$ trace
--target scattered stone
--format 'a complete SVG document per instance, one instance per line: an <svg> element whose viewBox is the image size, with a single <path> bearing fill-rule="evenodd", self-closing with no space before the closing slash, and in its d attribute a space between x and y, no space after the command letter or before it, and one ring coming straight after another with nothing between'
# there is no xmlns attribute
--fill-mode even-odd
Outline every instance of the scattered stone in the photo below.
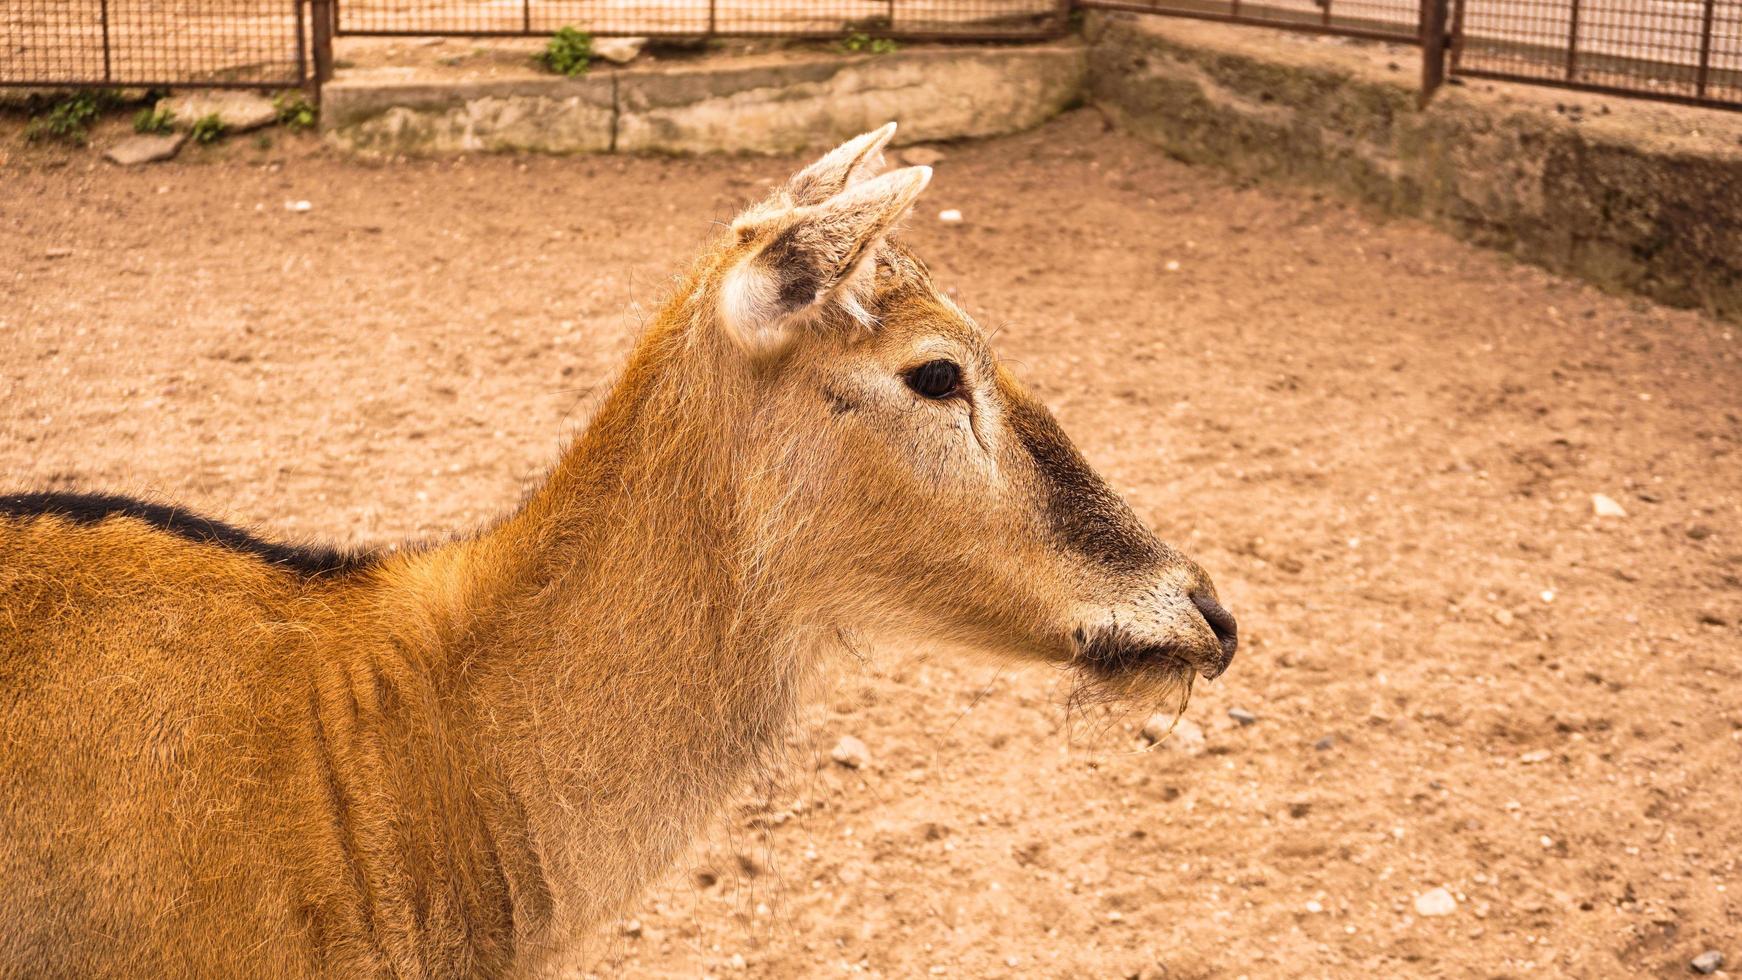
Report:
<svg viewBox="0 0 1742 980"><path fill-rule="evenodd" d="M870 765L870 757L868 749L864 743L855 737L848 735L841 737L831 752L831 758L834 762L847 768L858 770Z"/></svg>
<svg viewBox="0 0 1742 980"><path fill-rule="evenodd" d="M1503 608L1498 608L1493 612L1493 617L1496 622L1503 626L1511 626L1515 620L1515 616L1510 610Z"/></svg>
<svg viewBox="0 0 1742 980"><path fill-rule="evenodd" d="M306 201L288 201L284 202L284 209L288 211L299 213L306 213L312 210L312 202Z"/></svg>
<svg viewBox="0 0 1742 980"><path fill-rule="evenodd" d="M593 38L591 48L593 55L616 64L626 64L634 60L642 51L649 41L646 37Z"/></svg>
<svg viewBox="0 0 1742 980"><path fill-rule="evenodd" d="M903 149L899 152L900 159L907 166L935 166L942 162L947 157L944 153L934 148L922 146L916 146Z"/></svg>
<svg viewBox="0 0 1742 980"><path fill-rule="evenodd" d="M1715 973L1724 966L1725 958L1719 950L1708 950L1695 957L1690 961L1690 967L1697 973L1707 975Z"/></svg>
<svg viewBox="0 0 1742 980"><path fill-rule="evenodd" d="M1236 707L1228 710L1227 715L1243 727L1250 726L1256 723L1258 719L1256 715L1248 710L1243 708Z"/></svg>
<svg viewBox="0 0 1742 980"><path fill-rule="evenodd" d="M621 930L623 935L633 938L639 938L643 933L643 925L639 919L632 919L623 923Z"/></svg>
<svg viewBox="0 0 1742 980"><path fill-rule="evenodd" d="M47 259L59 259L71 257L74 254L73 249L66 247L49 247L44 254Z"/></svg>
<svg viewBox="0 0 1742 980"><path fill-rule="evenodd" d="M1181 263L1177 260L1167 260L1164 265L1164 269L1169 272L1178 272L1181 267Z"/></svg>
<svg viewBox="0 0 1742 980"><path fill-rule="evenodd" d="M1686 533L1688 537L1694 540L1703 540L1711 536L1713 532L1710 527L1703 525L1694 525L1688 529Z"/></svg>
<svg viewBox="0 0 1742 980"><path fill-rule="evenodd" d="M1335 740L1334 736L1326 735L1313 744L1313 748L1318 751L1327 751L1335 747Z"/></svg>
<svg viewBox="0 0 1742 980"><path fill-rule="evenodd" d="M1150 744L1160 744L1167 748L1189 755L1198 755L1206 750L1206 738L1202 727L1189 719L1181 718L1176 723L1174 715L1167 713L1157 713L1149 718L1143 726L1141 734Z"/></svg>
<svg viewBox="0 0 1742 980"><path fill-rule="evenodd" d="M1323 912L1323 907L1322 903L1316 900L1310 900L1303 904L1305 909L1308 913L1318 914Z"/></svg>
<svg viewBox="0 0 1742 980"><path fill-rule="evenodd" d="M1627 511L1615 500L1601 493L1593 493L1592 498L1592 507L1594 515L1598 517L1624 518L1628 516Z"/></svg>
<svg viewBox="0 0 1742 980"><path fill-rule="evenodd" d="M1454 896L1446 889L1442 887L1430 890L1415 897L1413 904L1417 914L1424 917L1434 917L1451 915L1457 910L1457 902Z"/></svg>
<svg viewBox="0 0 1742 980"><path fill-rule="evenodd" d="M963 216L961 211L956 209L947 209L939 212L938 218L941 222L948 223L959 223L963 221Z"/></svg>
<svg viewBox="0 0 1742 980"><path fill-rule="evenodd" d="M1724 627L1729 625L1728 620L1718 613L1710 610L1702 610L1698 615L1698 619L1701 624L1711 626Z"/></svg>
<svg viewBox="0 0 1742 980"><path fill-rule="evenodd" d="M180 129L191 128L195 122L208 116L216 115L229 133L246 132L276 123L279 111L272 101L257 93L241 91L214 90L188 93L164 98L157 103L156 112L172 112L175 126Z"/></svg>
<svg viewBox="0 0 1742 980"><path fill-rule="evenodd" d="M105 154L106 158L120 166L134 166L169 160L177 154L187 139L187 133L173 133L164 135L146 134L132 136L111 147Z"/></svg>

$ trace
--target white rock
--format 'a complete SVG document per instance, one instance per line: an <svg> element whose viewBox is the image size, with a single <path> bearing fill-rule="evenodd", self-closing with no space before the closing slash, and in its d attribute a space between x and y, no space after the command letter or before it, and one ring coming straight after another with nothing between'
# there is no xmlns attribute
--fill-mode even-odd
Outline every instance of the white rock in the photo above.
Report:
<svg viewBox="0 0 1742 980"><path fill-rule="evenodd" d="M312 210L312 203L308 201L285 201L284 206L285 210L298 213L306 213Z"/></svg>
<svg viewBox="0 0 1742 980"><path fill-rule="evenodd" d="M172 111L174 125L181 130L190 129L198 120L215 114L230 133L246 132L276 123L279 109L270 100L255 92L214 90L189 92L160 100L155 108L159 112Z"/></svg>
<svg viewBox="0 0 1742 980"><path fill-rule="evenodd" d="M171 159L177 154L187 138L187 133L172 133L163 135L148 134L136 135L123 140L108 150L105 155L110 161L123 166L134 166Z"/></svg>
<svg viewBox="0 0 1742 980"><path fill-rule="evenodd" d="M1628 515L1626 510L1615 500L1601 493L1593 493L1591 499L1594 516L1601 517L1626 518Z"/></svg>
<svg viewBox="0 0 1742 980"><path fill-rule="evenodd" d="M592 43L592 51L595 56L616 64L626 64L633 60L641 53L648 41L646 37L609 37L607 38L593 38Z"/></svg>
<svg viewBox="0 0 1742 980"><path fill-rule="evenodd" d="M848 735L842 736L831 751L831 758L835 763L855 770L865 768L870 762L869 750L864 743L855 737Z"/></svg>
<svg viewBox="0 0 1742 980"><path fill-rule="evenodd" d="M947 209L939 212L938 218L941 222L948 223L959 223L963 221L963 217L962 212L956 209Z"/></svg>
<svg viewBox="0 0 1742 980"><path fill-rule="evenodd" d="M1416 914L1425 917L1448 916L1457 910L1457 900L1446 888L1435 888L1416 896L1413 903Z"/></svg>
<svg viewBox="0 0 1742 980"><path fill-rule="evenodd" d="M1159 744L1168 749L1190 755L1198 755L1206 750L1206 738L1202 727L1189 719L1181 718L1176 723L1172 714L1164 712L1151 716L1142 728L1142 735L1150 744Z"/></svg>

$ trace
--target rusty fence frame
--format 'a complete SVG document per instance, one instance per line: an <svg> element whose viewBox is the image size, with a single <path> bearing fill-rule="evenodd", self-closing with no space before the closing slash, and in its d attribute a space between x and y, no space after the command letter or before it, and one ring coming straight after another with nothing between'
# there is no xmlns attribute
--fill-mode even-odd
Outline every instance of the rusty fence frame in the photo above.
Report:
<svg viewBox="0 0 1742 980"><path fill-rule="evenodd" d="M1421 103L1425 104L1448 78L1497 80L1729 110L1742 110L1742 67L1718 67L1712 63L1718 34L1717 8L1727 3L1725 23L1742 33L1742 5L1735 0L1691 0L1702 5L1697 33L1669 31L1657 40L1642 42L1646 52L1697 52L1690 63L1640 55L1582 51L1580 9L1585 0L1420 0L1415 31L1396 23L1377 28L1354 17L1338 16L1333 0L1313 0L1321 10L1317 24L1300 20L1298 11L1282 10L1251 0L1078 0L1078 7L1215 21L1419 46ZM1562 2L1569 9L1564 34L1518 40L1489 37L1473 38L1465 26L1469 7L1489 4L1502 10L1492 19L1531 26L1529 14L1553 10ZM1472 46L1500 54L1484 59L1471 57ZM1644 25L1610 24L1611 28L1643 33ZM1727 34L1721 36L1742 49L1742 39ZM1609 80L1591 80L1591 72ZM1273 13L1251 13L1253 7Z"/></svg>
<svg viewBox="0 0 1742 980"><path fill-rule="evenodd" d="M888 12L883 18L854 23L844 21L835 29L787 29L776 26L740 28L723 24L719 0L707 0L705 25L699 29L687 28L661 29L642 26L598 27L581 20L574 25L596 37L632 36L662 39L700 40L722 38L813 40L838 40L848 33L864 35L867 39L886 39L913 42L992 42L1053 40L1070 32L1071 16L1079 5L1075 0L1049 0L1047 20L1023 29L999 29L965 22L961 29L910 29L897 26L896 14L902 0L882 0ZM461 25L403 28L349 25L344 11L368 0L325 0L333 5L333 35L341 37L538 37L551 35L551 28L534 25L534 0L519 0L520 27L472 29ZM961 0L964 7L985 7L988 0ZM738 21L746 18L739 12Z"/></svg>
<svg viewBox="0 0 1742 980"><path fill-rule="evenodd" d="M118 65L118 51L135 47L128 43L128 33L114 13L116 8L128 6L123 0L96 0L96 43L101 53L101 72L63 73L48 72L33 76L9 77L0 62L0 87L40 90L141 89L250 89L279 91L309 88L315 80L310 68L319 60L319 33L311 33L311 10L331 0L279 0L281 15L290 18L290 29L275 35L253 33L251 38L283 42L286 72L268 77L222 77L223 71L258 66L214 65L205 74L160 69L164 59L148 59L155 68L145 71L130 71ZM63 52L68 63L77 59L77 54ZM17 51L0 52L0 58L19 55Z"/></svg>
<svg viewBox="0 0 1742 980"><path fill-rule="evenodd" d="M1742 67L1723 68L1713 65L1714 46L1718 36L1716 16L1719 0L1692 0L1701 6L1700 27L1692 49L1697 52L1692 66L1665 60L1581 48L1581 13L1588 0L1567 0L1567 25L1562 44L1547 43L1547 39L1516 41L1481 39L1480 45L1506 53L1498 57L1518 65L1540 65L1541 71L1508 70L1469 63L1470 36L1464 28L1467 6L1482 0L1456 0L1450 36L1449 69L1452 76L1524 83L1569 90L1730 110L1742 110ZM1640 80L1640 85L1625 85L1591 80L1590 73ZM1658 81L1691 87L1691 91L1672 91L1650 86ZM1742 31L1742 6L1727 0L1733 7L1738 31Z"/></svg>

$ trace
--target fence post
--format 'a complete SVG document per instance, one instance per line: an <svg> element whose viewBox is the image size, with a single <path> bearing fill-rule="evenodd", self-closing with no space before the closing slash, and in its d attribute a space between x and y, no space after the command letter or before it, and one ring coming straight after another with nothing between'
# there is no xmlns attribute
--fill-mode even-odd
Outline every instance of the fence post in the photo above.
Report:
<svg viewBox="0 0 1742 980"><path fill-rule="evenodd" d="M1444 82L1446 71L1447 30L1450 0L1422 0L1420 30L1420 44L1422 55L1421 91L1418 105L1425 107L1435 92Z"/></svg>
<svg viewBox="0 0 1742 980"><path fill-rule="evenodd" d="M111 43L108 0L102 0L100 6L101 36L103 56L103 81L108 82L112 81L112 64Z"/></svg>
<svg viewBox="0 0 1742 980"><path fill-rule="evenodd" d="M1713 36L1714 0L1705 0L1703 12L1698 66L1696 81L1696 97L1705 99L1709 74Z"/></svg>
<svg viewBox="0 0 1742 980"><path fill-rule="evenodd" d="M332 0L310 0L311 36L315 94L318 103L322 86L333 77L334 66L332 44L334 32L334 10Z"/></svg>
<svg viewBox="0 0 1742 980"><path fill-rule="evenodd" d="M1565 65L1565 75L1568 82L1577 81L1577 64L1578 38L1580 14L1580 0L1571 0L1569 14L1568 38Z"/></svg>

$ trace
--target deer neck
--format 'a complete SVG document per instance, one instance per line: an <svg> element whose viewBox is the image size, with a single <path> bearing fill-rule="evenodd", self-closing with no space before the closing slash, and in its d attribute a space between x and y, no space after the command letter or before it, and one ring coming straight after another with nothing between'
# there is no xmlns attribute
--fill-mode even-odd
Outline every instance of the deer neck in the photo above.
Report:
<svg viewBox="0 0 1742 980"><path fill-rule="evenodd" d="M615 911L675 857L778 744L790 722L819 634L779 599L786 590L758 555L754 517L745 513L742 458L745 382L719 377L719 365L737 362L704 349L710 338L676 327L654 328L589 427L522 512L473 545L495 556L497 600L474 634L486 639L494 665L485 698L503 768L521 800L553 891L567 893L568 919L583 926Z"/></svg>

